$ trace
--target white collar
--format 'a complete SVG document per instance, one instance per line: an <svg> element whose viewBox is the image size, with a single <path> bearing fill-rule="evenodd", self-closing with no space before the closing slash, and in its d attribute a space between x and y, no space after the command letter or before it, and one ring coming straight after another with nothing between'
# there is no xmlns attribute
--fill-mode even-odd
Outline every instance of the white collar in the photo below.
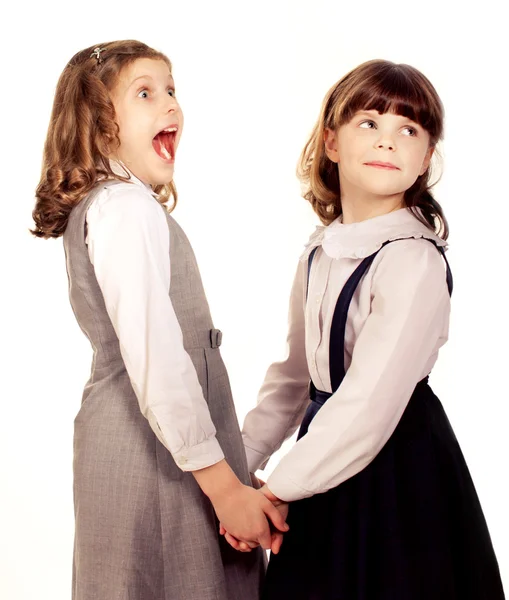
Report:
<svg viewBox="0 0 509 600"><path fill-rule="evenodd" d="M122 162L110 159L110 166L114 174L123 177L129 177L129 182L142 187L145 190L157 199L158 195L154 191L150 185L146 184L136 177Z"/></svg>
<svg viewBox="0 0 509 600"><path fill-rule="evenodd" d="M337 259L344 258L365 258L380 249L385 242L398 239L419 238L424 238L432 240L439 246L447 248L447 243L424 224L407 207L357 223L343 224L340 216L328 226L319 226L311 236L299 260L305 261L314 248L321 246L324 252L331 258Z"/></svg>

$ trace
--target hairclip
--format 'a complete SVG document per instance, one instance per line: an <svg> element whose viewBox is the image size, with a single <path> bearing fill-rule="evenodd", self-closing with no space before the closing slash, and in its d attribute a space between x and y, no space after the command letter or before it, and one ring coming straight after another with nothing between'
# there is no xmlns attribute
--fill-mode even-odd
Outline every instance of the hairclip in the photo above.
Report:
<svg viewBox="0 0 509 600"><path fill-rule="evenodd" d="M99 64L103 62L103 60L101 57L101 52L102 52L106 49L104 48L96 47L93 51L89 58L91 58L95 56Z"/></svg>

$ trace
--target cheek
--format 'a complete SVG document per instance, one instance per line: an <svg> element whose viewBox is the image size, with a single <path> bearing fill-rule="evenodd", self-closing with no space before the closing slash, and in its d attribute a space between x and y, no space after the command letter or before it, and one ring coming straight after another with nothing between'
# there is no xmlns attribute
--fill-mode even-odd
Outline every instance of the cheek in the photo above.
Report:
<svg viewBox="0 0 509 600"><path fill-rule="evenodd" d="M367 160L367 157L371 157L373 151L374 141L374 136L367 132L363 132L360 134L351 136L346 142L346 148L348 153L353 159L361 162Z"/></svg>
<svg viewBox="0 0 509 600"><path fill-rule="evenodd" d="M134 142L141 134L143 130L147 131L147 125L143 118L144 115L139 113L134 106L120 106L117 112L117 122L119 126L119 135L122 143L128 143L130 139Z"/></svg>
<svg viewBox="0 0 509 600"><path fill-rule="evenodd" d="M410 142L416 142L413 140L408 140L408 143L405 144L406 162L408 166L411 170L420 170L425 160L427 152L427 146L419 145Z"/></svg>
<svg viewBox="0 0 509 600"><path fill-rule="evenodd" d="M360 146L358 138L355 136L351 136L343 135L338 140L338 151L339 159L340 163L347 164L355 162L360 152Z"/></svg>
<svg viewBox="0 0 509 600"><path fill-rule="evenodd" d="M124 111L119 108L116 112L116 121L118 125L119 129L118 133L121 144L125 144L128 132L128 124L130 122L126 119Z"/></svg>
<svg viewBox="0 0 509 600"><path fill-rule="evenodd" d="M142 139L141 133L138 121L130 119L119 123L119 135L122 147L131 151L135 150L140 147Z"/></svg>

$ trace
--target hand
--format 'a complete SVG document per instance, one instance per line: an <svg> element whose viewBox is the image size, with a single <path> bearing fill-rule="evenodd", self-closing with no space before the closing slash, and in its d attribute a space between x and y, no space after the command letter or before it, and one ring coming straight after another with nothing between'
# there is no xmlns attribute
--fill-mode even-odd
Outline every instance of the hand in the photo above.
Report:
<svg viewBox="0 0 509 600"><path fill-rule="evenodd" d="M222 460L210 466L192 472L198 484L202 490L209 498L216 512L218 518L230 535L241 541L251 541L255 546L259 544L266 549L271 548L271 534L267 516L271 521L276 529L283 532L289 529L280 513L265 496L251 487L242 484L226 461Z"/></svg>
<svg viewBox="0 0 509 600"><path fill-rule="evenodd" d="M242 552L248 552L259 545L255 542L249 541L241 541L229 533L221 522L220 525L220 534L225 536L225 538L232 547ZM289 505L272 494L264 482L263 487L260 491L269 499L280 513L284 521L286 521ZM278 553L281 547L283 539L283 532L272 525L271 528L271 550L274 554Z"/></svg>
<svg viewBox="0 0 509 600"><path fill-rule="evenodd" d="M277 497L271 492L266 483L265 482L260 490L260 492L264 494L268 500L270 500L280 513L285 522L287 518L289 510L289 503L283 501ZM283 533L280 531L272 529L272 537L271 550L274 554L278 554L279 551L283 542Z"/></svg>
<svg viewBox="0 0 509 600"><path fill-rule="evenodd" d="M272 522L273 528L279 532L284 532L288 530L283 514L262 494L250 487L240 484L233 489L216 497L210 497L221 525L220 529L229 543L238 550L248 551L260 544L264 549L272 549L272 535L267 517ZM243 541L244 545L240 546Z"/></svg>
<svg viewBox="0 0 509 600"><path fill-rule="evenodd" d="M226 539L231 546L235 549L242 552L249 552L253 549L259 546L259 544L255 542L241 542L228 533L221 522L220 525L220 535L224 535ZM254 489L259 490L266 483L260 479L252 472L250 472L250 477L252 485Z"/></svg>

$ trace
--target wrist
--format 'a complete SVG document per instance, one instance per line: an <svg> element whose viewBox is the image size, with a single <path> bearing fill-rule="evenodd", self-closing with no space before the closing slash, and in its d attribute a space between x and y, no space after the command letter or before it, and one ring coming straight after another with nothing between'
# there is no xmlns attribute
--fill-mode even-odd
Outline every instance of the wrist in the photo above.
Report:
<svg viewBox="0 0 509 600"><path fill-rule="evenodd" d="M273 494L268 487L266 483L260 490L265 496L270 501L275 504L279 504L283 503L283 501Z"/></svg>
<svg viewBox="0 0 509 600"><path fill-rule="evenodd" d="M213 504L236 490L241 488L242 484L226 461L223 460L213 465L199 470L193 471L193 475L203 492L210 500Z"/></svg>

